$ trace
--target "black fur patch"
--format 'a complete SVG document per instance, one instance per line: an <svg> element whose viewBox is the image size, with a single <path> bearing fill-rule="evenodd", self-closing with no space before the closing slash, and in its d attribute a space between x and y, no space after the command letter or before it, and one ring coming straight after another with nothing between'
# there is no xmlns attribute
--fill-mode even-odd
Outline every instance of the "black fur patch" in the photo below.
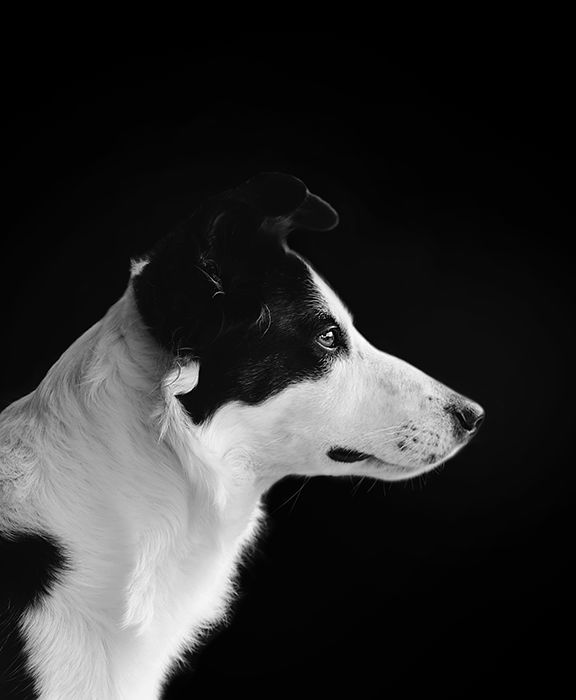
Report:
<svg viewBox="0 0 576 700"><path fill-rule="evenodd" d="M18 621L26 610L41 604L43 597L47 595L60 574L68 567L62 548L52 536L35 534L22 534L9 538L4 535L0 535L0 564L3 572L0 578L0 698L25 700L32 700L38 697L33 678L26 666L26 655L23 640L18 628Z"/></svg>
<svg viewBox="0 0 576 700"><path fill-rule="evenodd" d="M352 463L365 460L371 458L371 455L347 448L339 447L333 447L328 450L327 454L333 461L344 463Z"/></svg>
<svg viewBox="0 0 576 700"><path fill-rule="evenodd" d="M328 372L336 356L348 350L344 345L336 352L325 351L316 341L316 337L335 322L319 298L306 264L295 254L286 252L280 259L266 261L262 277L259 281L253 280L252 292L258 300L258 316L243 323L224 323L221 333L200 361L198 386L191 392L179 398L195 422L205 420L219 407L234 399L250 404L260 403L293 383L319 378Z"/></svg>
<svg viewBox="0 0 576 700"><path fill-rule="evenodd" d="M321 377L329 369L335 356L346 350L344 345L335 352L320 348L314 338L335 323L321 299L306 263L285 245L286 221L307 227L334 226L337 219L335 212L319 199L308 193L303 183L290 177L275 175L257 178L241 187L211 200L174 234L160 242L152 252L148 263L133 281L138 310L155 339L184 363L193 359L199 361L199 383L192 392L179 398L195 422L204 421L226 402L238 400L251 404L259 403L294 382ZM295 214L283 214L278 220L269 217L281 211L281 206L290 208L298 205ZM257 185L258 192L246 194Z"/></svg>

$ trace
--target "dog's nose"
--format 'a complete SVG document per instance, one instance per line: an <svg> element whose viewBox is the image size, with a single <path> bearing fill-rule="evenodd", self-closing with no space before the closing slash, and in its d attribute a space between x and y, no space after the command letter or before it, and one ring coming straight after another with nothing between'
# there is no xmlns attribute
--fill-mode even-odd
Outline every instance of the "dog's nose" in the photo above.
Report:
<svg viewBox="0 0 576 700"><path fill-rule="evenodd" d="M470 401L464 403L461 402L448 405L446 409L453 417L458 427L467 433L472 434L478 431L485 417L485 413L480 405Z"/></svg>

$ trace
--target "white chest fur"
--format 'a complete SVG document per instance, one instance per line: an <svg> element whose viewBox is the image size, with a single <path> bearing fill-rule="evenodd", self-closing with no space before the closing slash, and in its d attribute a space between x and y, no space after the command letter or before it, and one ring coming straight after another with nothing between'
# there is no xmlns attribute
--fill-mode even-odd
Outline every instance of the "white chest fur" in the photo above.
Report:
<svg viewBox="0 0 576 700"><path fill-rule="evenodd" d="M243 550L254 537L260 512L256 506L242 527L240 522L222 523L221 536L203 540L203 544L184 554L175 551L158 563L155 579L142 594L150 598L143 603L150 613L141 626L129 627L118 637L118 647L114 655L113 674L120 698L156 698L161 684L180 655L200 638L202 631L222 619L226 612L233 592L234 579Z"/></svg>
<svg viewBox="0 0 576 700"><path fill-rule="evenodd" d="M152 700L158 698L164 680L180 654L225 613L243 548L254 538L260 515L260 497L270 484L257 486L253 471L228 448L227 433L212 431L202 442L172 395L189 376L184 372L162 388L153 371L146 375L141 363L156 367L155 355L142 338L138 351L127 352L126 328L121 334L116 327L123 308L123 301L73 345L54 366L36 392L15 405L7 420L8 432L26 440L28 459L20 465L27 478L14 511L24 527L47 531L63 545L67 566L40 605L29 608L20 622L29 665L41 700ZM140 364L132 363L130 356L138 356Z"/></svg>
<svg viewBox="0 0 576 700"><path fill-rule="evenodd" d="M110 580L109 571L101 563L89 562L90 584L86 585L85 570L74 570L57 585L41 607L29 611L22 623L32 667L37 668L41 699L73 700L81 697L87 700L156 700L170 671L184 651L194 645L204 630L222 618L228 606L233 589L234 578L243 549L254 537L260 513L257 503L243 518L223 519L209 537L198 531L198 541L178 541L169 546L148 540L141 543L147 550L127 576L118 571L123 581Z"/></svg>

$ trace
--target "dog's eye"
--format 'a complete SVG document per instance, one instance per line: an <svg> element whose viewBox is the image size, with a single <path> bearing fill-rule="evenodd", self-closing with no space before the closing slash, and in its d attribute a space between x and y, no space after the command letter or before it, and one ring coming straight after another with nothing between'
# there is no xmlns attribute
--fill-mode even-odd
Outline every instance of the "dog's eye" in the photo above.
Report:
<svg viewBox="0 0 576 700"><path fill-rule="evenodd" d="M340 344L338 328L336 327L330 327L316 337L316 342L322 347L326 349L332 350L337 348Z"/></svg>

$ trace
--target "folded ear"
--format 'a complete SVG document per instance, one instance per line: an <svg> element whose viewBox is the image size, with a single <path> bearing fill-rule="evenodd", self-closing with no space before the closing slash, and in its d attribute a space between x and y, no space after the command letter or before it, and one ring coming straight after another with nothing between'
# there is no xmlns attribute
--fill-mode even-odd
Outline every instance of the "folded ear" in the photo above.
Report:
<svg viewBox="0 0 576 700"><path fill-rule="evenodd" d="M249 288L257 278L259 267L265 266L268 253L262 251L282 248L275 241L282 242L291 229L330 230L338 224L338 216L334 209L320 198L310 193L302 181L292 176L279 173L263 173L235 188L210 198L179 228L156 245L143 262L133 264L132 283L138 310L146 326L161 345L174 354L199 357L227 325L249 317L253 309L256 290Z"/></svg>
<svg viewBox="0 0 576 700"><path fill-rule="evenodd" d="M246 182L235 191L236 195L252 205L260 214L262 218L261 227L265 230L285 235L291 230L297 228L320 231L333 229L338 224L339 218L337 212L325 201L310 192L302 181L293 176L276 172L262 173Z"/></svg>

